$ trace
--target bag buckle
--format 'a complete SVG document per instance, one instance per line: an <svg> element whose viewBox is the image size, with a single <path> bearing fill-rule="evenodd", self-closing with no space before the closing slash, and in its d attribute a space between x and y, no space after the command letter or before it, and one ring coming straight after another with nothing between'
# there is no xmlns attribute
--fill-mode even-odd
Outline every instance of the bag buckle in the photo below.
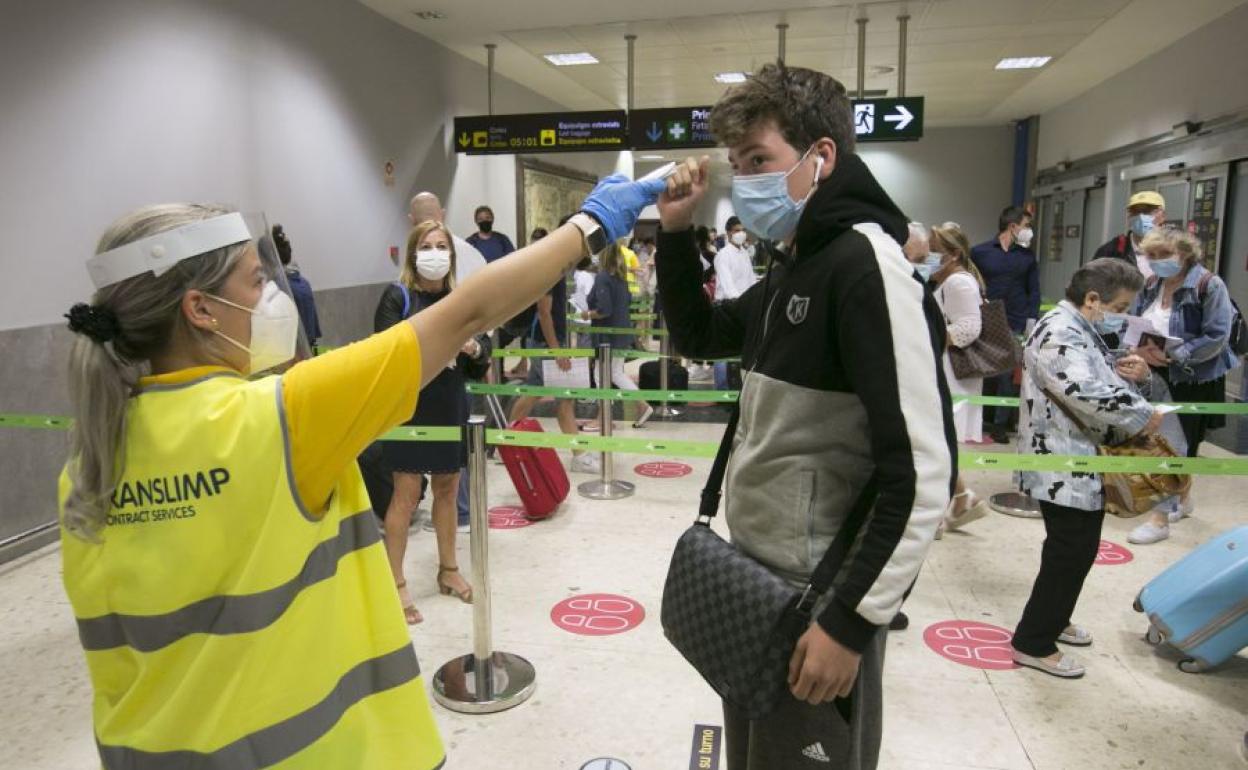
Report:
<svg viewBox="0 0 1248 770"><path fill-rule="evenodd" d="M711 517L704 514L699 514L695 520L695 525L704 526L709 528L711 523L712 519Z"/></svg>

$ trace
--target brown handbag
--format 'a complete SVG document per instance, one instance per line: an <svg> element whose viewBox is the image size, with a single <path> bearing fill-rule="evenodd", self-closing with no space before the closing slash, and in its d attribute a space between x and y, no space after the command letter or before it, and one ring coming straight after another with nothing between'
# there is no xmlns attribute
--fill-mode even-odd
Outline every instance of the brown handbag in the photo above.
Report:
<svg viewBox="0 0 1248 770"><path fill-rule="evenodd" d="M1103 481L1106 512L1121 517L1134 517L1150 511L1162 500L1187 493L1190 489L1192 481L1191 475L1131 473L1103 473ZM1154 457L1178 457L1177 453L1163 436L1154 434L1138 436L1121 445L1114 446L1098 445L1098 456Z"/></svg>
<svg viewBox="0 0 1248 770"><path fill-rule="evenodd" d="M1009 325L1003 300L992 300L981 303L981 332L976 340L964 348L949 345L948 350L952 370L957 379L987 378L1015 370L1022 363L1022 348Z"/></svg>
<svg viewBox="0 0 1248 770"><path fill-rule="evenodd" d="M1105 512L1119 517L1130 518L1146 513L1167 498L1184 494L1190 490L1192 479L1188 474L1151 474L1134 472L1120 473L1102 473ZM1098 456L1125 457L1179 457L1166 438L1158 434L1136 435L1120 445L1106 445L1098 443ZM1096 437L1077 416L1050 392L1046 388L1043 393L1088 437Z"/></svg>

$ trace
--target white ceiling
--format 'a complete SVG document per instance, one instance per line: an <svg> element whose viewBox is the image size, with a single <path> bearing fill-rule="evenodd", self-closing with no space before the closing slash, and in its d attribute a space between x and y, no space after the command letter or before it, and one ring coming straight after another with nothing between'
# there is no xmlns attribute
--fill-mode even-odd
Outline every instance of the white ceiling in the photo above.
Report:
<svg viewBox="0 0 1248 770"><path fill-rule="evenodd" d="M857 24L860 14L868 17L866 87L896 93L897 73L871 73L871 67L897 67L900 12L910 13L906 94L927 96L925 121L930 126L1002 124L1050 109L1082 93L1248 0L881 0L869 1L698 0L682 3L659 0L608 2L601 0L359 0L372 9L454 51L485 64L485 43L497 43L496 71L571 109L600 109L626 106L627 74L625 34L636 34L636 108L712 104L726 88L712 80L717 71L751 71L777 56L777 23L788 22L786 63L827 71L854 90L857 80ZM1053 56L1053 61L1042 70L995 71L998 59L1015 56ZM543 53L591 51L601 64L557 68L543 60ZM423 21L415 11L441 11L444 20Z"/></svg>

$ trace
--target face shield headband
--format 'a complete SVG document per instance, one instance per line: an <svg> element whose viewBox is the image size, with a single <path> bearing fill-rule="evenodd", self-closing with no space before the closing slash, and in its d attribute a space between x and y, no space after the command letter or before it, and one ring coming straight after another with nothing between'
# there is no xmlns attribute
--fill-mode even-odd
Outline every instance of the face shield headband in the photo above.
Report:
<svg viewBox="0 0 1248 770"><path fill-rule="evenodd" d="M94 286L99 289L148 272L158 277L182 260L229 246L248 241L252 238L242 214L236 212L195 222L137 240L87 259L87 268Z"/></svg>

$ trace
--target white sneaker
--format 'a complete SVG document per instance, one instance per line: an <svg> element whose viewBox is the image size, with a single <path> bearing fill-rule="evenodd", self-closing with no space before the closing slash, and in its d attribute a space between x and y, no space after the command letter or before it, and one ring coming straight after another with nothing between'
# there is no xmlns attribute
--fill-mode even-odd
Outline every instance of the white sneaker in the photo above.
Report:
<svg viewBox="0 0 1248 770"><path fill-rule="evenodd" d="M1180 506L1175 506L1167 513L1168 521L1172 524L1177 523L1186 517Z"/></svg>
<svg viewBox="0 0 1248 770"><path fill-rule="evenodd" d="M634 429L639 429L643 427L647 421L651 418L654 413L654 407L647 403L643 402L644 409L637 420L633 425Z"/></svg>
<svg viewBox="0 0 1248 770"><path fill-rule="evenodd" d="M602 469L600 455L588 453L582 453L573 457L571 464L571 471L575 473L600 474Z"/></svg>
<svg viewBox="0 0 1248 770"><path fill-rule="evenodd" d="M1150 521L1138 526L1129 533L1128 538L1128 542L1134 544L1153 544L1169 538L1170 534L1168 525L1158 527Z"/></svg>

